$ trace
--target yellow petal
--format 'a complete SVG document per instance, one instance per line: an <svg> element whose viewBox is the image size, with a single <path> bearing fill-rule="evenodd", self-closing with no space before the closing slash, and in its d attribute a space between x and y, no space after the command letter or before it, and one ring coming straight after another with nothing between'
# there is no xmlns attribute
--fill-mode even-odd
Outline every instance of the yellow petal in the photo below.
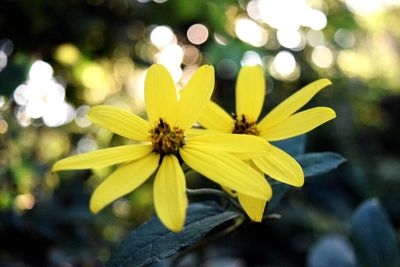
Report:
<svg viewBox="0 0 400 267"><path fill-rule="evenodd" d="M139 186L157 169L160 156L156 153L152 153L143 158L126 164L120 167L114 172L102 183L95 190L90 200L90 208L93 213L97 213L107 205L113 201L133 191Z"/></svg>
<svg viewBox="0 0 400 267"><path fill-rule="evenodd" d="M240 194L238 194L239 203L243 208L250 219L256 222L261 222L264 212L266 204L266 202L268 201L250 197L246 195ZM272 189L270 192L270 196L272 196Z"/></svg>
<svg viewBox="0 0 400 267"><path fill-rule="evenodd" d="M130 161L142 158L151 152L153 148L151 144L138 144L136 145L128 145L104 149L100 150L77 155L66 158L56 162L53 166L52 171L66 170L83 169L99 168L108 166L123 162Z"/></svg>
<svg viewBox="0 0 400 267"><path fill-rule="evenodd" d="M206 106L198 120L199 124L210 130L214 130L220 132L227 133L231 133L234 127L234 121L231 116L227 113L218 105L214 102L210 101Z"/></svg>
<svg viewBox="0 0 400 267"><path fill-rule="evenodd" d="M271 146L266 140L260 137L251 135L237 134L211 133L209 134L199 135L192 138L187 141L187 143L193 145L201 147L203 149L221 151L231 153L237 156L241 159L247 159L261 156L268 151Z"/></svg>
<svg viewBox="0 0 400 267"><path fill-rule="evenodd" d="M154 204L157 215L163 224L169 229L174 232L178 232L182 230L185 222L186 211L188 204L186 193L186 183L184 174L177 158L173 155L167 155L163 157L161 165L156 175L153 188Z"/></svg>
<svg viewBox="0 0 400 267"><path fill-rule="evenodd" d="M265 96L265 83L264 72L261 66L257 65L258 66L246 66L241 68L237 78L236 91L236 112L238 116L245 115L249 120L253 121L257 121L258 118L262 109L263 104Z"/></svg>
<svg viewBox="0 0 400 267"><path fill-rule="evenodd" d="M289 97L281 103L276 107L262 119L258 125L258 129L262 130L267 127L271 127L286 119L310 101L312 97L318 93L322 89L331 84L331 82L327 79L320 79L309 84L298 91Z"/></svg>
<svg viewBox="0 0 400 267"><path fill-rule="evenodd" d="M237 197L238 193L237 195L237 192L229 188L222 186L221 186L223 190L229 194L229 195L233 197Z"/></svg>
<svg viewBox="0 0 400 267"><path fill-rule="evenodd" d="M268 182L268 200L259 199L250 197L247 196L242 194L238 194L238 198L239 202L251 220L258 222L261 222L264 212L266 204L266 202L272 198L272 189L270 186ZM257 171L264 177L264 175L260 169L256 167L256 166L252 161L248 160L244 161L250 166L254 168Z"/></svg>
<svg viewBox="0 0 400 267"><path fill-rule="evenodd" d="M158 64L154 64L148 69L147 74L145 80L145 103L149 121L154 122L158 121L160 118L164 119L171 125L175 124L176 117L178 109L178 105L176 88L171 76L166 68L162 65Z"/></svg>
<svg viewBox="0 0 400 267"><path fill-rule="evenodd" d="M275 141L285 139L306 133L328 121L336 117L335 111L330 108L326 107L316 107L300 112L296 113L283 121L273 126L269 127L268 125L260 131L260 135L269 141Z"/></svg>
<svg viewBox="0 0 400 267"><path fill-rule="evenodd" d="M304 184L304 176L303 171L301 167L294 158L293 159L290 155L274 146L272 146L266 156L261 157L252 159L255 165L262 171L271 177L279 181L293 186L300 187Z"/></svg>
<svg viewBox="0 0 400 267"><path fill-rule="evenodd" d="M145 120L121 108L116 107L112 106L100 105L101 106L96 106L90 109L90 111L87 116L90 121L95 124L101 127L109 130L114 133L134 140L143 141L147 141L148 139L150 127L149 123Z"/></svg>
<svg viewBox="0 0 400 267"><path fill-rule="evenodd" d="M248 165L234 156L224 152L205 149L198 145L192 145L189 143L179 150L182 158L191 168L224 187L227 187L243 194L257 198L268 200L268 186L263 176Z"/></svg>
<svg viewBox="0 0 400 267"><path fill-rule="evenodd" d="M212 66L204 65L195 73L188 83L184 90L182 91L179 103L179 116L177 121L177 125L184 129L188 129L194 124L201 114L209 101L213 91L214 85L214 69Z"/></svg>
<svg viewBox="0 0 400 267"><path fill-rule="evenodd" d="M185 131L185 136L189 138L195 137L201 135L213 133L219 133L219 132L212 130L205 129L199 128L191 128Z"/></svg>

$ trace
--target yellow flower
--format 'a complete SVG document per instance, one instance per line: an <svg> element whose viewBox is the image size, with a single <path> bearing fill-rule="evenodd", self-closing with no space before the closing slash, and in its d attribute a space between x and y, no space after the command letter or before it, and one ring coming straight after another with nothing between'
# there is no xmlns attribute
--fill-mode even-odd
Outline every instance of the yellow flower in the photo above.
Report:
<svg viewBox="0 0 400 267"><path fill-rule="evenodd" d="M276 107L262 119L257 123L260 114L264 103L265 89L265 85L264 72L260 66L254 66L252 67L244 67L240 70L236 86L236 114L232 117L216 104L210 101L203 113L198 121L202 126L215 132L232 133L261 136L268 141L275 141L285 139L306 133L326 122L336 117L334 110L327 107L317 107L298 112L297 111L307 103L316 94L322 89L332 83L326 79L318 80L306 86L288 98ZM289 154L272 145L265 157L253 158L249 163L258 170L281 182L298 187L302 186L304 182L304 175L301 166ZM265 207L266 201L244 195L239 192L238 195L239 201L248 214L251 219L255 221L261 221Z"/></svg>
<svg viewBox="0 0 400 267"><path fill-rule="evenodd" d="M173 81L167 70L161 65L153 65L148 70L145 82L145 101L149 122L122 109L111 106L96 106L90 110L88 117L92 122L117 134L142 143L110 148L73 156L56 162L53 167L53 171L78 169L99 168L119 163L126 162L97 187L90 200L90 208L92 212L96 213L113 201L131 192L143 183L156 171L153 188L154 204L156 213L165 226L175 232L182 230L184 224L187 206L186 188L185 177L179 162L184 161L193 169L217 183L235 190L245 195L266 200L271 193L271 189L263 176L230 153L237 153L245 158L250 158L254 153L261 155L269 146L263 139L258 137L246 138L242 135L226 134L214 134L192 137L188 137L185 133L198 118L210 99L214 85L214 69L210 66L202 66L191 79L178 101Z"/></svg>

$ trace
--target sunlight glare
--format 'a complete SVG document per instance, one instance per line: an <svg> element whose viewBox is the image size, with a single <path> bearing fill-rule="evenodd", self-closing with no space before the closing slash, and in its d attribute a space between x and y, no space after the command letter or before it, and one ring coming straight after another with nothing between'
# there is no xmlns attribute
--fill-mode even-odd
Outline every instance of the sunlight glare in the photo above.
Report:
<svg viewBox="0 0 400 267"><path fill-rule="evenodd" d="M280 74L284 75L288 75L292 73L295 69L296 65L296 61L293 55L290 53L286 51L282 51L278 53L274 59L273 64L275 68Z"/></svg>
<svg viewBox="0 0 400 267"><path fill-rule="evenodd" d="M199 45L207 41L209 34L207 27L202 24L192 24L187 31L187 37L190 42L196 45Z"/></svg>
<svg viewBox="0 0 400 267"><path fill-rule="evenodd" d="M241 60L241 66L247 66L262 65L262 60L258 53L257 53L254 51L249 51L245 52Z"/></svg>
<svg viewBox="0 0 400 267"><path fill-rule="evenodd" d="M356 40L354 35L353 32L350 31L346 29L341 28L336 31L334 37L335 42L343 48L352 48L355 44Z"/></svg>
<svg viewBox="0 0 400 267"><path fill-rule="evenodd" d="M176 37L171 28L167 26L156 26L151 32L150 36L150 40L156 47L161 48L165 47L170 44L176 41Z"/></svg>
<svg viewBox="0 0 400 267"><path fill-rule="evenodd" d="M247 18L239 18L236 22L235 27L235 31L238 38L247 43L248 43L253 46L258 47L264 46L267 43L268 39L268 35L267 31L252 20Z"/></svg>
<svg viewBox="0 0 400 267"><path fill-rule="evenodd" d="M56 127L70 122L73 118L74 108L69 104L65 102L65 89L63 84L62 84L53 77L53 69L50 64L40 60L33 63L29 71L29 78L27 82L18 86L15 90L13 94L16 103L22 107L17 112L17 118L20 124L27 127L31 122L30 118L35 119L41 118L46 126L51 127Z"/></svg>
<svg viewBox="0 0 400 267"><path fill-rule="evenodd" d="M322 31L309 30L306 36L307 42L310 46L315 47L322 45L325 43L325 39L324 34Z"/></svg>
<svg viewBox="0 0 400 267"><path fill-rule="evenodd" d="M312 8L303 0L258 0L257 5L261 20L276 29L298 29L302 26L309 27L316 30L323 29L327 23L326 15L322 11ZM254 10L252 13L257 14Z"/></svg>
<svg viewBox="0 0 400 267"><path fill-rule="evenodd" d="M328 68L332 65L333 61L333 54L331 50L328 47L324 46L319 46L315 48L314 48L311 56L312 62L317 66L321 68Z"/></svg>
<svg viewBox="0 0 400 267"><path fill-rule="evenodd" d="M0 73L7 65L8 59L6 54L1 50L0 51Z"/></svg>
<svg viewBox="0 0 400 267"><path fill-rule="evenodd" d="M285 47L293 50L298 51L303 49L305 45L305 39L301 31L300 30L292 29L279 29L277 32L277 38L280 44Z"/></svg>
<svg viewBox="0 0 400 267"><path fill-rule="evenodd" d="M295 58L290 52L286 51L280 51L275 57L269 64L269 70L272 76L277 79L281 80L292 81L297 80L300 76L301 70L300 72L300 67L296 62Z"/></svg>

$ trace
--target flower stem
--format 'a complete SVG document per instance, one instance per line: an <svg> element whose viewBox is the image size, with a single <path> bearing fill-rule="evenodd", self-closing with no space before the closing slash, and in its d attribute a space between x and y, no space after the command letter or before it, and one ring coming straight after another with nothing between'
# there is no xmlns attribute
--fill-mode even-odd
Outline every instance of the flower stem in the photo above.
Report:
<svg viewBox="0 0 400 267"><path fill-rule="evenodd" d="M228 199L233 205L237 209L243 213L245 214L245 212L238 202L230 195L224 191L216 189L206 188L193 189L189 189L187 188L186 190L187 194L192 196L209 195L213 195Z"/></svg>
<svg viewBox="0 0 400 267"><path fill-rule="evenodd" d="M281 219L282 217L282 215L275 213L271 213L273 214L267 214L263 216L263 220L266 219Z"/></svg>
<svg viewBox="0 0 400 267"><path fill-rule="evenodd" d="M186 191L188 195L196 196L208 194L219 196L221 196L225 197L226 195L227 194L222 191L217 189L206 188L192 189L187 188Z"/></svg>

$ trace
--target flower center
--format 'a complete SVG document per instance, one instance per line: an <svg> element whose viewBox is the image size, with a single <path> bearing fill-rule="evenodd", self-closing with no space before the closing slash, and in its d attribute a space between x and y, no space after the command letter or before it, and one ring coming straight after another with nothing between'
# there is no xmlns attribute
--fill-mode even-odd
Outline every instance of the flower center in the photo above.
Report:
<svg viewBox="0 0 400 267"><path fill-rule="evenodd" d="M153 151L163 155L170 154L177 154L180 147L184 146L184 131L178 127L171 128L161 117L159 121L154 128L149 131L150 135L150 139L153 145Z"/></svg>
<svg viewBox="0 0 400 267"><path fill-rule="evenodd" d="M235 123L234 128L232 133L240 134L255 135L259 136L259 132L256 126L256 122L252 121L248 121L245 116L245 115L242 114L240 117L235 114L233 114L233 119L234 117Z"/></svg>

